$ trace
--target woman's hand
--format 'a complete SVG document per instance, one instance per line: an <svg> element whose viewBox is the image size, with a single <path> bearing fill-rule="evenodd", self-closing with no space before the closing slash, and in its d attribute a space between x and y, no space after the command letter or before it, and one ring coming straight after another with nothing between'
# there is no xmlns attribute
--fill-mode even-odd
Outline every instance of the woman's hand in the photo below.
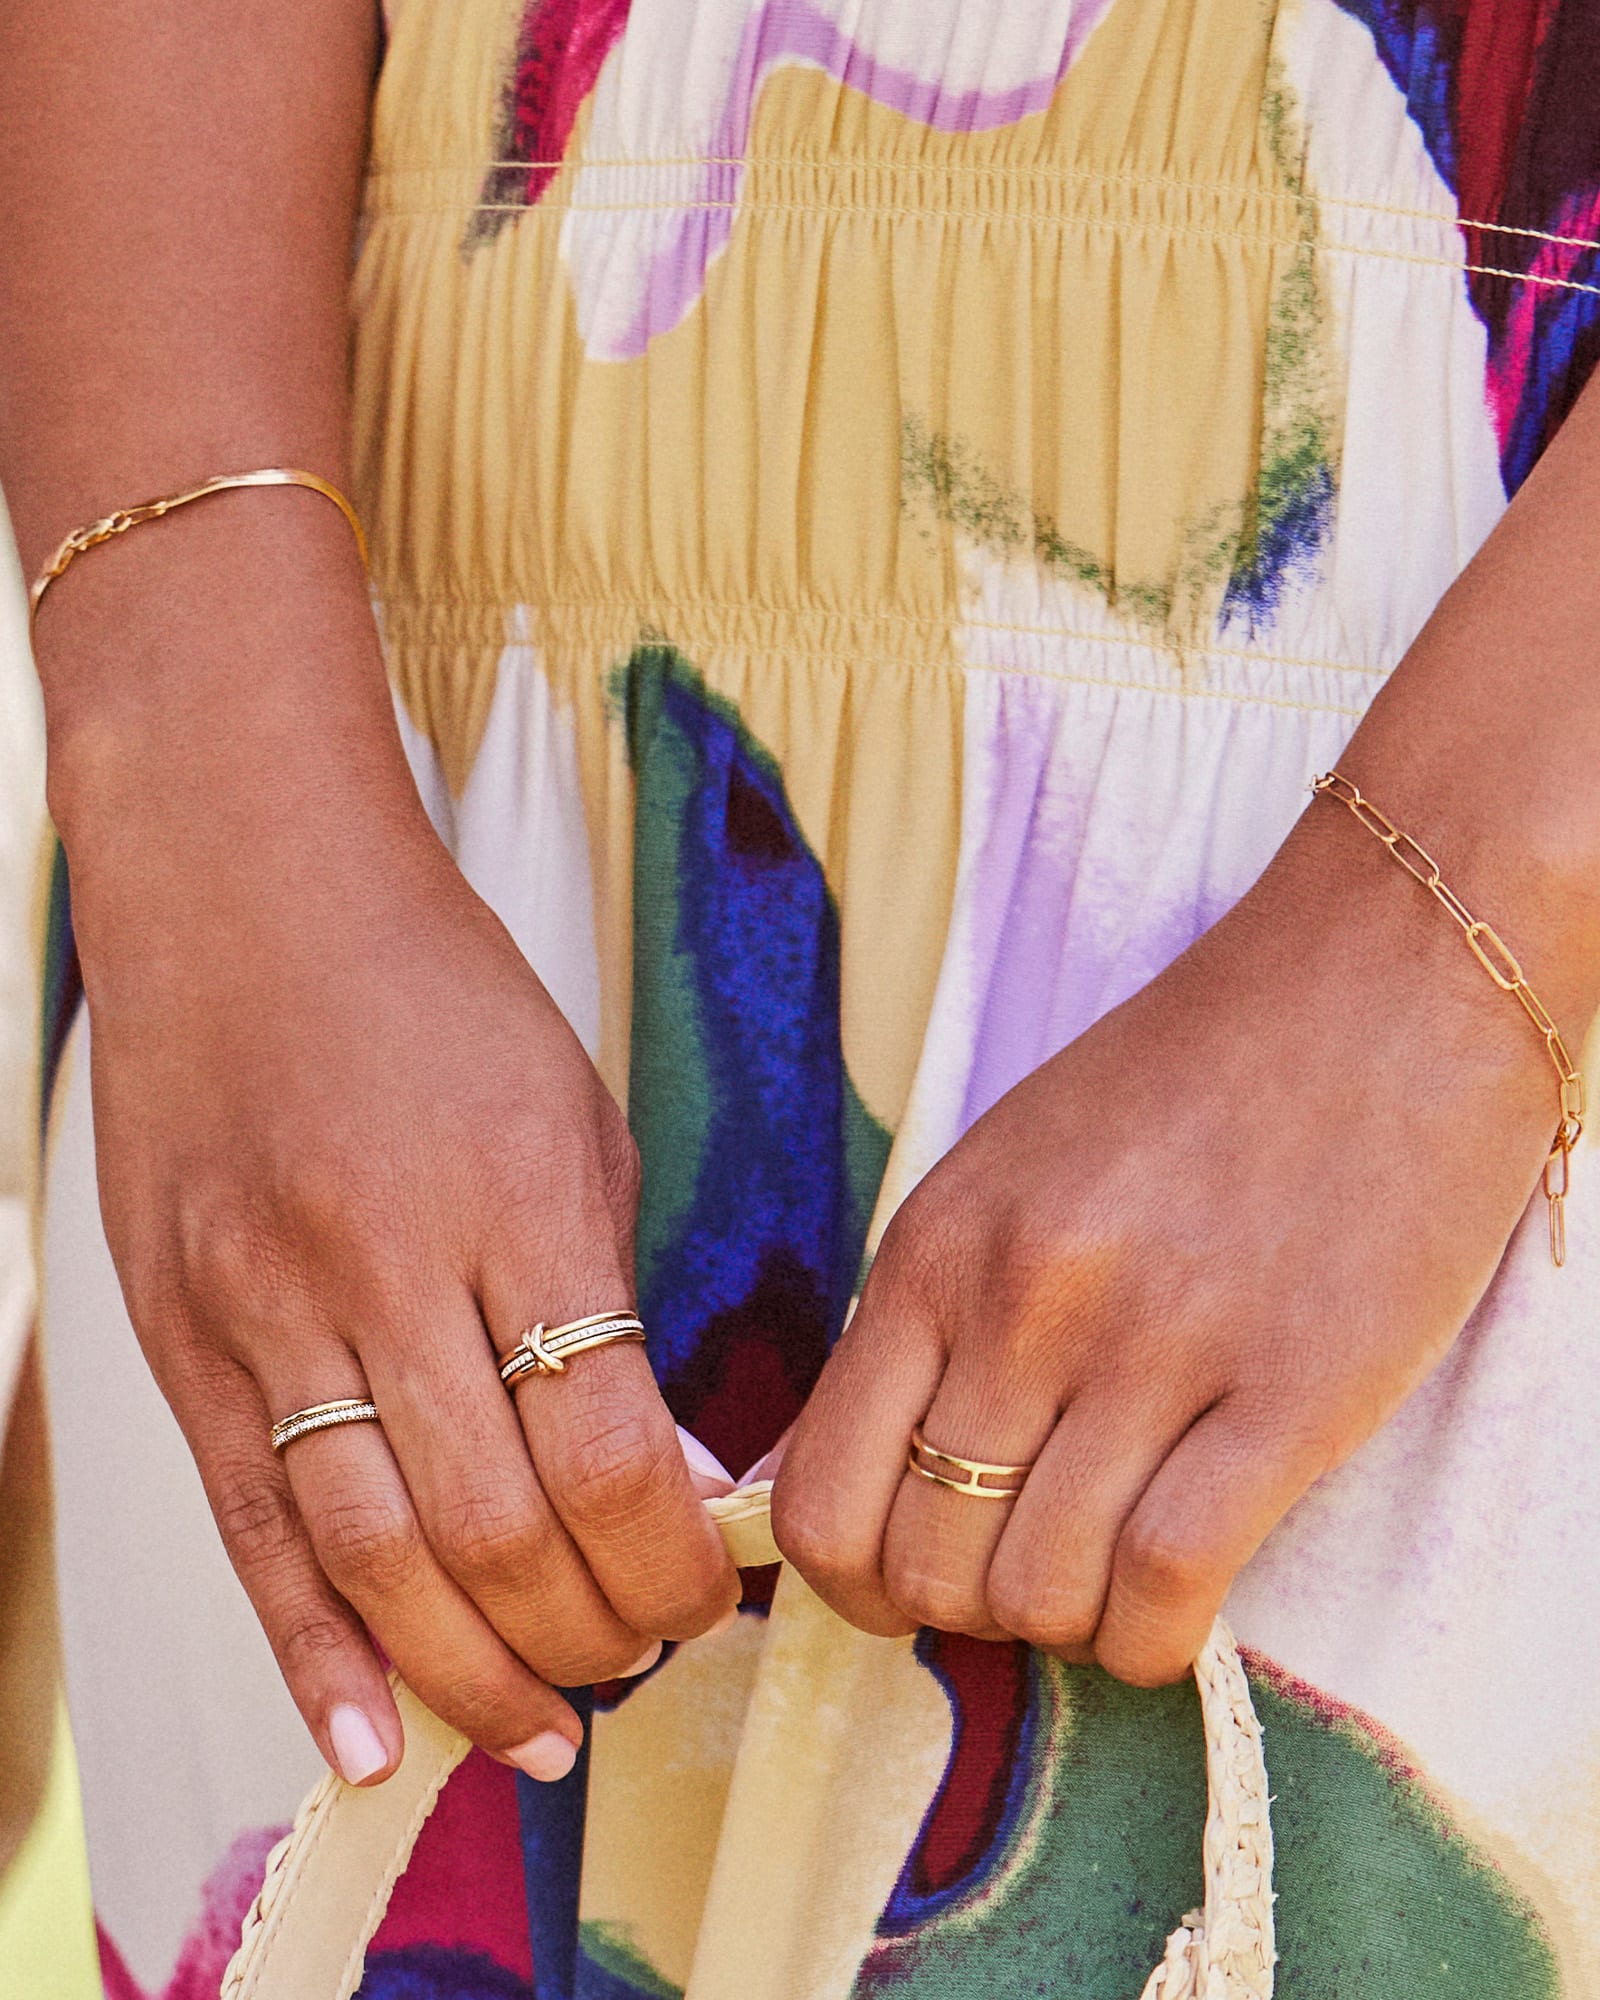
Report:
<svg viewBox="0 0 1600 2000"><path fill-rule="evenodd" d="M491 912L475 897L426 823L401 755L363 601L333 589L305 617L274 602L273 565L249 583L221 501L186 534L122 550L50 606L58 704L109 632L128 651L127 694L57 718L52 784L72 866L74 908L90 1004L98 1174L107 1234L140 1341L191 1445L222 1534L295 1698L325 1754L352 1778L387 1773L401 1754L400 1725L366 1627L422 1699L476 1742L544 1778L570 1769L581 1726L554 1688L627 1674L731 1612L738 1589L640 1345L611 1345L506 1393L495 1360L526 1328L629 1304L638 1167L626 1123L565 1020ZM281 499L250 527L299 539L294 575L350 560L340 521ZM383 1416L269 1450L268 1425L298 1408L370 1391ZM203 634L242 636L220 693ZM169 592L202 597L218 598L175 638ZM171 656L173 688L156 703L130 691Z"/></svg>
<svg viewBox="0 0 1600 2000"><path fill-rule="evenodd" d="M1538 1179L1556 1119L1556 1082L1541 1040L1510 996L1495 989L1448 918L1341 806L1316 802L1252 894L1165 973L1028 1078L983 1117L909 1197L887 1230L857 1311L791 1439L773 1500L777 1540L822 1597L863 1630L889 1635L921 1625L1024 1640L1145 1685L1178 1678L1197 1654L1234 1575L1293 1501L1372 1433L1444 1355L1489 1280ZM1015 1503L965 1498L906 1470L908 1436L918 1421L935 1447L989 1462L1034 1464ZM1536 912L1512 904L1502 926L1540 986Z"/></svg>

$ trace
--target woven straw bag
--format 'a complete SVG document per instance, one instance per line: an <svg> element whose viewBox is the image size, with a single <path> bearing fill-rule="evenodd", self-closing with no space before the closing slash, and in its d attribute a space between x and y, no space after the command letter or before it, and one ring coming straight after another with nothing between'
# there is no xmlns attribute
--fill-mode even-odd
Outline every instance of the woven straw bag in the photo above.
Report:
<svg viewBox="0 0 1600 2000"><path fill-rule="evenodd" d="M223 1979L219 2000L349 2000L361 1981L366 1950L439 1791L470 1745L396 1683L407 1748L400 1770L378 1789L351 1788L330 1774L308 1795L287 1838L269 1856L263 1885L245 1920L241 1943ZM1273 1988L1272 1843L1261 1733L1236 1645L1219 1620L1196 1663L1206 1745L1209 1803L1203 1843L1205 1903L1174 1930L1139 2000L1270 2000ZM780 1560L770 1532L768 1482L706 1502L737 1565L748 1568Z"/></svg>

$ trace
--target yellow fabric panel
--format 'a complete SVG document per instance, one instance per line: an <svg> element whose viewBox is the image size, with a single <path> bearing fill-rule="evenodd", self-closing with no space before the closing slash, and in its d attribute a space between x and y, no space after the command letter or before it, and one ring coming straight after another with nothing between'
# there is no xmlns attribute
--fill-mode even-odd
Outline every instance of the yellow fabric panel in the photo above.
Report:
<svg viewBox="0 0 1600 2000"><path fill-rule="evenodd" d="M580 1920L624 1939L632 1955L679 1989L687 1985L745 1714L766 1634L766 1620L750 1614L724 1633L682 1647L615 1710L596 1713L591 1732L591 1755Z"/></svg>
<svg viewBox="0 0 1600 2000"><path fill-rule="evenodd" d="M356 287L359 476L398 689L458 793L473 763L508 635L525 633L576 725L593 854L606 1077L619 1090L626 1075L632 814L606 679L644 634L676 645L779 760L798 820L842 909L845 1059L870 1108L893 1127L904 1106L943 947L959 838L963 682L957 643L975 559L1015 563L1093 594L1128 631L1183 644L1208 628L1241 545L1271 420L1264 360L1284 297L1301 299L1277 389L1315 424L1321 374L1311 210L1297 179L1294 112L1273 79L1263 18L1253 0L1181 0L1159 9L1113 6L1043 113L984 133L940 133L800 65L778 68L760 87L731 237L686 316L632 361L586 355L562 232L578 193L593 101L543 198L483 240L469 240L492 146L507 9L481 1L402 15L379 98L366 244ZM631 166L615 197L626 211L683 201L681 161Z"/></svg>
<svg viewBox="0 0 1600 2000"><path fill-rule="evenodd" d="M845 2000L950 1755L951 1710L935 1679L913 1659L913 1641L875 1639L845 1624L787 1567L780 1577L729 1798L723 1839L702 1917L699 1947L685 2000L748 2000L750 1966L767 1968L766 1990L807 1995L807 2000ZM874 1755L874 1746L892 1742L892 1754Z"/></svg>
<svg viewBox="0 0 1600 2000"><path fill-rule="evenodd" d="M0 2000L101 2000L102 1989L95 1938L74 1751L64 1707L58 1710L50 1778L43 1807L12 1866L0 1883Z"/></svg>

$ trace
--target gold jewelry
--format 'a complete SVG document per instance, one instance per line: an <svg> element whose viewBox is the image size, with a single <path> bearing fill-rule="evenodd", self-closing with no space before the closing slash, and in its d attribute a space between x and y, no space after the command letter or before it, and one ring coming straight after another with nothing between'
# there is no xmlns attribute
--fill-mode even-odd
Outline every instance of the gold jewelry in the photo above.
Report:
<svg viewBox="0 0 1600 2000"><path fill-rule="evenodd" d="M1336 798L1387 847L1394 858L1430 892L1462 930L1475 956L1500 989L1513 994L1542 1036L1559 1084L1558 1125L1543 1169L1542 1184L1548 1202L1551 1257L1557 1268L1565 1263L1566 1241L1564 1206L1570 1179L1570 1153L1582 1134L1585 1111L1584 1082L1551 1015L1528 984L1517 959L1490 925L1473 917L1462 902L1443 882L1436 862L1418 842L1402 832L1360 792L1359 788L1335 769L1313 781L1312 793Z"/></svg>
<svg viewBox="0 0 1600 2000"><path fill-rule="evenodd" d="M619 1341L643 1341L647 1338L642 1322L630 1311L615 1311L591 1315L548 1330L540 1323L525 1331L517 1343L499 1362L500 1379L510 1388L526 1373L550 1374L564 1372L567 1360L573 1355Z"/></svg>
<svg viewBox="0 0 1600 2000"><path fill-rule="evenodd" d="M368 561L366 538L353 505L338 488L316 474L299 469L273 467L215 477L192 489L121 509L67 535L29 589L29 628L31 633L39 606L51 584L60 577L78 555L139 525L159 519L174 510L224 490L249 487L300 486L323 495L337 506L354 532L363 567Z"/></svg>
<svg viewBox="0 0 1600 2000"><path fill-rule="evenodd" d="M907 1462L908 1469L937 1484L966 1495L999 1500L1014 1500L1020 1492L1032 1465L1014 1465L974 1461L930 1446L919 1425L913 1428ZM958 1468L959 1478L941 1468Z"/></svg>
<svg viewBox="0 0 1600 2000"><path fill-rule="evenodd" d="M357 1422L380 1421L378 1409L370 1399L355 1398L326 1402L293 1413L271 1426L271 1445L274 1452L280 1452L296 1439L321 1430Z"/></svg>

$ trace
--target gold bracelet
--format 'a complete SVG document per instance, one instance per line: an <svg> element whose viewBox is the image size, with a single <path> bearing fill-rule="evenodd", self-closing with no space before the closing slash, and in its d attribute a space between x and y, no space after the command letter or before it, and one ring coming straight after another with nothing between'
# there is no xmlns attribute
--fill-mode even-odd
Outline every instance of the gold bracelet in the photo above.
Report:
<svg viewBox="0 0 1600 2000"><path fill-rule="evenodd" d="M1398 862L1433 895L1462 930L1473 953L1500 989L1513 994L1542 1036L1559 1081L1558 1125L1543 1169L1542 1186L1548 1201L1551 1257L1557 1267L1564 1265L1566 1252L1564 1205L1570 1179L1570 1153L1582 1134L1585 1105L1584 1083L1550 1014L1528 984L1517 959L1490 925L1473 917L1462 902L1443 882L1436 862L1418 842L1402 832L1343 775L1333 770L1312 782L1313 795L1327 794L1344 804L1365 828L1379 838Z"/></svg>
<svg viewBox="0 0 1600 2000"><path fill-rule="evenodd" d="M222 491L245 487L299 486L321 494L338 506L354 533L364 568L368 559L367 542L354 506L338 488L314 473L299 469L271 467L243 473L217 476L192 489L119 510L66 536L29 590L29 627L31 635L38 608L51 584L59 578L78 555L139 525L157 520L179 508Z"/></svg>

